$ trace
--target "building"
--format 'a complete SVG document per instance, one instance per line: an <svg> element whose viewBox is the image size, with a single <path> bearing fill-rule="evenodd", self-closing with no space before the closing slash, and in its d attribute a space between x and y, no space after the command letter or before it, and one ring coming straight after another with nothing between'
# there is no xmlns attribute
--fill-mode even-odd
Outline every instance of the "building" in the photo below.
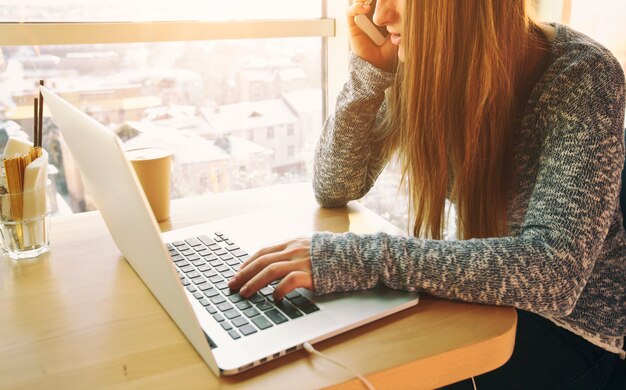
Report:
<svg viewBox="0 0 626 390"><path fill-rule="evenodd" d="M127 150L145 147L164 147L173 150L171 181L171 198L177 198L269 185L272 179L271 163L273 155L272 151L241 138L231 136L210 140L201 137L191 130L182 130L172 127L163 127L150 122L128 122L123 129L125 137L134 134L122 146ZM86 192L74 161L66 151L64 144L64 168L70 197L74 202L73 207L80 209L93 210L95 205Z"/></svg>
<svg viewBox="0 0 626 390"><path fill-rule="evenodd" d="M283 99L269 99L271 100L251 101L219 106L215 108L205 108L201 110L208 123L209 129L199 134L204 138L211 139L228 136L240 137L274 151L274 159L272 163L272 168L275 173L279 174L304 170L304 164L305 160L301 153L304 148L304 135L298 118Z"/></svg>

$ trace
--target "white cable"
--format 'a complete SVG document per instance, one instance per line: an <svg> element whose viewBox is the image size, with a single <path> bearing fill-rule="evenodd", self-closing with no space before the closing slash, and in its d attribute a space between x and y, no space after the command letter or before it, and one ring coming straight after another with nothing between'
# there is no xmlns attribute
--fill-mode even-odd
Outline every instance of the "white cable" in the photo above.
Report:
<svg viewBox="0 0 626 390"><path fill-rule="evenodd" d="M476 382L475 381L474 377L471 377L472 382L473 386L473 389L476 390L477 390Z"/></svg>
<svg viewBox="0 0 626 390"><path fill-rule="evenodd" d="M325 359L348 371L360 379L365 386L370 390L375 390L372 384L362 375L356 371L352 369L332 358L316 350L312 345L307 342L303 343L303 348L311 354L316 355Z"/></svg>

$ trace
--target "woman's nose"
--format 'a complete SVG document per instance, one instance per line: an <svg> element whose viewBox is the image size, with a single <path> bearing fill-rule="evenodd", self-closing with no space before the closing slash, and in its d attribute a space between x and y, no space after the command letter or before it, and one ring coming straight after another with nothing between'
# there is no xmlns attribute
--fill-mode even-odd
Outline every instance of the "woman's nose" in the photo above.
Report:
<svg viewBox="0 0 626 390"><path fill-rule="evenodd" d="M396 2L401 0L377 0L375 11L373 17L373 22L377 25L384 26L392 24L396 22L397 16L397 11Z"/></svg>

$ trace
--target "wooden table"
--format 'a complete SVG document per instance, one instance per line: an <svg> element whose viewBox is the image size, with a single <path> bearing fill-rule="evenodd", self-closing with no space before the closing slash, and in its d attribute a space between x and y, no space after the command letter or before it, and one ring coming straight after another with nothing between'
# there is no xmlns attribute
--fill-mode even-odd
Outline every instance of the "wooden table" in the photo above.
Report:
<svg viewBox="0 0 626 390"><path fill-rule="evenodd" d="M83 388L106 387L161 388L243 388L262 389L334 387L338 389L363 388L349 373L319 358L300 351L233 377L215 377L118 251L98 213L93 212L52 219L52 250L36 260L17 262L0 257L0 388ZM421 295L418 306L317 344L316 348L365 374L377 388L434 388L501 367L513 351L516 322L515 309L453 302ZM356 202L340 209L320 209L315 202L308 183L266 188L172 201L171 219L160 225L165 230L274 207L291 215L316 230L365 232L384 231L398 233L395 228Z"/></svg>

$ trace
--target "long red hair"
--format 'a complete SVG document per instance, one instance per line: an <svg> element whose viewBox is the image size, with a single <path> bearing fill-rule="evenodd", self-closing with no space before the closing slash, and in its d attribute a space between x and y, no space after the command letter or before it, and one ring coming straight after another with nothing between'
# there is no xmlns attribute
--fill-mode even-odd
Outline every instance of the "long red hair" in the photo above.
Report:
<svg viewBox="0 0 626 390"><path fill-rule="evenodd" d="M385 143L387 154L398 152L404 180L408 183L410 204L415 218L414 235L439 239L442 235L446 197L456 202L458 222L458 236L465 239L501 236L507 233L507 193L513 181L512 157L514 151L512 145L517 132L517 91L520 86L533 26L525 0L405 0L403 43L405 50L405 62L399 65L398 79L389 94L390 108Z"/></svg>

